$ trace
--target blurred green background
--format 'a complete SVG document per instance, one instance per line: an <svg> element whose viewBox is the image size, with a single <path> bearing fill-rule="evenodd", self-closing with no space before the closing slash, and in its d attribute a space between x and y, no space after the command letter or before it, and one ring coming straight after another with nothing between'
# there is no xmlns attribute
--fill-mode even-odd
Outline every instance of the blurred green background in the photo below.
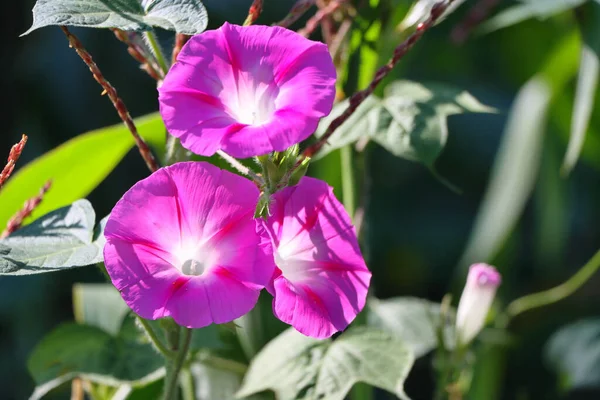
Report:
<svg viewBox="0 0 600 400"><path fill-rule="evenodd" d="M372 143L364 153L365 183L359 196L366 208L364 251L373 274L372 294L382 298L411 295L439 301L450 290L458 298L464 277L457 267L464 251L490 176L491 168L501 140L507 112L519 88L541 70L560 71L563 65L577 64L578 47L549 62L552 56L568 38L578 34L573 12L565 12L544 21L532 19L486 35L472 35L464 45L453 44L449 34L478 0L468 0L460 9L426 35L401 62L393 74L395 78L448 83L468 90L485 104L498 108L498 114L471 114L449 117L449 140L436 165L437 172L461 190L461 195L450 190L421 165L398 158ZM600 239L600 112L594 112L582 158L569 177L561 177L559 169L567 146L576 77L572 75L560 95L553 98L543 141L542 161L535 188L516 227L493 262L505 277L498 296L503 304L524 294L552 287L567 279L598 250ZM30 26L34 0L3 3L0 55L1 122L0 157L4 157L23 132L30 137L18 167L80 133L120 122L114 109L57 27L47 27L22 38L18 37ZM71 293L72 283L102 281L102 276L94 267L55 274L0 278L0 399L27 399L34 385L25 368L28 353L44 335L62 321L72 320ZM583 318L600 315L600 276L594 277L575 295L562 302L521 316L511 325L516 341L500 355L483 354L506 368L506 373L498 378L499 399L600 398L598 386L565 390L565 382L551 370L544 356L544 345L559 327ZM116 87L134 118L158 110L155 82L139 70L138 65L127 53L125 47L108 30L74 29L109 80ZM107 214L118 199L134 183L148 174L137 152L133 150L89 197L99 217ZM246 15L250 0L206 0L213 28L225 20L240 23ZM429 357L418 361L408 380L406 390L413 399L431 399L432 379ZM327 179L341 197L338 151L312 165L310 173ZM267 0L259 23L269 23L283 18L293 0ZM398 10L408 10L411 1L391 1ZM172 35L160 32L166 48L173 43ZM502 0L498 10L508 7L515 2ZM390 50L384 50L381 59L387 59ZM76 169L78 165L64 165L68 169ZM296 24L302 26L306 18Z"/></svg>

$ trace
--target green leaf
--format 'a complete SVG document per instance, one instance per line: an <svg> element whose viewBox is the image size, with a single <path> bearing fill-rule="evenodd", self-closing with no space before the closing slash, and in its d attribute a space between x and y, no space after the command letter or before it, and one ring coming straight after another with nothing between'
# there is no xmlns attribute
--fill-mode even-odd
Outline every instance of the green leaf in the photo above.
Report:
<svg viewBox="0 0 600 400"><path fill-rule="evenodd" d="M416 26L420 23L428 19L431 14L432 7L440 1L436 0L417 0L399 25L399 29L403 31L414 26ZM465 2L465 0L454 0L452 4L447 8L442 16L436 20L436 25L443 21L446 18Z"/></svg>
<svg viewBox="0 0 600 400"><path fill-rule="evenodd" d="M580 23L584 41L581 51L579 73L571 123L570 138L562 169L563 174L568 174L574 167L581 153L592 113L600 71L600 3L589 3L582 7L581 11Z"/></svg>
<svg viewBox="0 0 600 400"><path fill-rule="evenodd" d="M128 129L122 123L79 135L29 163L19 170L9 179L0 192L0 229L5 226L9 219L22 208L25 201L37 195L40 189L48 180L52 179L52 186L32 215L33 219L85 197L103 181L134 145L134 141ZM159 113L154 113L135 120L141 136L151 144L155 144L164 152L165 128Z"/></svg>
<svg viewBox="0 0 600 400"><path fill-rule="evenodd" d="M461 271L466 273L466 268L474 262L490 262L497 253L519 219L536 182L539 168L548 106L550 98L550 90L545 81L539 78L532 78L519 92L510 111L502 142L497 154L488 186L466 249L459 264Z"/></svg>
<svg viewBox="0 0 600 400"><path fill-rule="evenodd" d="M404 382L414 361L411 350L400 340L385 332L364 327L348 330L334 341L309 338L290 328L269 343L253 360L240 390L237 394L238 398L271 389L276 393L277 398L286 399L315 399L342 400L356 382L363 382L391 392L402 398L406 398L403 388Z"/></svg>
<svg viewBox="0 0 600 400"><path fill-rule="evenodd" d="M206 10L200 0L113 0L37 0L33 10L33 23L30 29L22 35L26 35L39 28L51 25L57 25L78 26L100 28L116 28L131 31L138 31L149 30L156 27L191 35L203 32L207 28L208 19Z"/></svg>
<svg viewBox="0 0 600 400"><path fill-rule="evenodd" d="M76 377L80 377L93 382L116 387L121 385L142 386L164 376L163 359L144 339L137 329L133 317L125 319L118 335L114 336L99 328L88 325L69 323L60 326L50 333L36 346L28 361L28 369L37 385L35 395L39 398L60 384Z"/></svg>
<svg viewBox="0 0 600 400"><path fill-rule="evenodd" d="M448 133L446 120L449 115L470 112L495 112L493 108L483 105L467 92L450 86L436 83L419 83L407 81L396 81L387 86L383 100L373 96L368 97L350 118L335 131L328 141L328 145L319 152L316 158L320 158L332 151L365 137L374 141L396 156L423 163L431 167L446 143ZM348 100L335 106L331 114L321 121L315 135L321 137L332 120L341 115L348 105Z"/></svg>
<svg viewBox="0 0 600 400"><path fill-rule="evenodd" d="M369 309L368 316L368 324L372 326L385 331L401 339L412 351L417 358L436 348L438 343L437 332L442 317L440 308L440 304L413 297L398 297L382 300L374 298L369 299L367 305ZM446 344L453 344L453 326L452 321L444 321Z"/></svg>
<svg viewBox="0 0 600 400"><path fill-rule="evenodd" d="M120 329L124 319L130 310L115 287L109 284L75 284L73 287L73 303L75 320L79 323L97 327L112 335L117 335Z"/></svg>
<svg viewBox="0 0 600 400"><path fill-rule="evenodd" d="M100 328L109 333L116 335L119 331L124 319L130 310L115 287L110 284L76 284L73 288L73 302L75 318L77 322ZM217 325L213 324L200 329L193 329L192 338L190 348L193 352L202 349L220 349L223 345L220 339ZM164 335L163 329L161 329L159 319L155 321L149 321L158 337L166 344L166 339Z"/></svg>
<svg viewBox="0 0 600 400"><path fill-rule="evenodd" d="M105 241L103 234L104 220L94 229L95 219L95 213L90 203L86 200L80 200L67 207L62 208L48 214L15 232L8 237L0 241L0 275L23 275L59 271L65 269L86 266L103 261L102 251Z"/></svg>
<svg viewBox="0 0 600 400"><path fill-rule="evenodd" d="M347 145L355 142L362 137L376 131L379 118L380 106L381 100L374 96L368 96L357 109L332 135L328 140L326 145L315 155L313 159L320 159L331 152ZM314 135L319 139L324 133L331 122L342 114L349 104L349 100L345 100L335 105L333 109L329 115L321 119L317 130Z"/></svg>
<svg viewBox="0 0 600 400"><path fill-rule="evenodd" d="M584 4L587 0L522 0L522 4L518 4L508 8L482 24L478 30L481 33L487 33L508 27L529 19L534 18L543 20L561 12L569 10Z"/></svg>
<svg viewBox="0 0 600 400"><path fill-rule="evenodd" d="M545 348L546 357L551 367L559 373L566 376L566 381L569 389L588 387L600 387L600 318L593 318L579 321L562 328L551 337Z"/></svg>

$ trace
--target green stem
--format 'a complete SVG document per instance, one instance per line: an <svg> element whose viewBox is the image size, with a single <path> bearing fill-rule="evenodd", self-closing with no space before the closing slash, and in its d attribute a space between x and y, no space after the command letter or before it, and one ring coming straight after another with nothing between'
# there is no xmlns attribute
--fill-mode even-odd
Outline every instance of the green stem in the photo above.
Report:
<svg viewBox="0 0 600 400"><path fill-rule="evenodd" d="M355 209L355 186L354 175L352 146L348 145L340 148L341 164L342 194L344 207L350 216L354 215Z"/></svg>
<svg viewBox="0 0 600 400"><path fill-rule="evenodd" d="M199 356L199 362L206 366L218 369L235 373L242 376L247 372L248 366L242 363L236 361L223 358L210 354L206 353Z"/></svg>
<svg viewBox="0 0 600 400"><path fill-rule="evenodd" d="M164 74L166 75L169 69L167 62L161 47L156 36L155 32L153 30L144 32L146 38L148 43L149 44L158 64Z"/></svg>
<svg viewBox="0 0 600 400"><path fill-rule="evenodd" d="M499 318L498 325L503 328L507 327L511 319L524 312L540 307L552 304L566 298L575 292L588 281L591 276L600 268L600 250L598 250L594 256L575 274L565 282L551 289L536 293L524 296L511 302L507 307L504 315Z"/></svg>
<svg viewBox="0 0 600 400"><path fill-rule="evenodd" d="M179 374L182 368L188 352L192 334L192 330L188 328L183 328L183 339L180 343L179 347L176 351L175 357L167 368L167 374L165 378L165 383L163 400L177 400L177 395L179 383Z"/></svg>
<svg viewBox="0 0 600 400"><path fill-rule="evenodd" d="M216 153L224 160L240 173L248 176L254 180L259 185L263 186L265 182L264 182L263 178L258 175L251 169L243 164L233 157L221 150L218 150Z"/></svg>
<svg viewBox="0 0 600 400"><path fill-rule="evenodd" d="M191 372L189 368L184 368L181 372L181 376L182 394L183 400L195 400L194 380Z"/></svg>
<svg viewBox="0 0 600 400"><path fill-rule="evenodd" d="M166 347L158 337L153 329L150 325L148 321L138 316L137 318L140 324L144 329L147 335L155 347L165 358L169 359L173 357L173 353Z"/></svg>

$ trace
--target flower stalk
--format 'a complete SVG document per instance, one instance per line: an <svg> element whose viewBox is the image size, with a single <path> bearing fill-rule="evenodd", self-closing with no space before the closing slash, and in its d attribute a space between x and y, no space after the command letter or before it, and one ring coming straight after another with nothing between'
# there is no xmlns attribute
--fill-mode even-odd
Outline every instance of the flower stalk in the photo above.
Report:
<svg viewBox="0 0 600 400"><path fill-rule="evenodd" d="M48 180L40 190L39 194L30 199L26 201L22 209L20 210L8 221L7 226L4 231L0 235L0 239L5 238L17 230L22 226L24 219L30 216L43 200L44 196L51 187L52 181Z"/></svg>
<svg viewBox="0 0 600 400"><path fill-rule="evenodd" d="M176 334L179 339L173 345L173 351L175 352L175 356L168 362L167 369L167 374L165 378L165 387L163 396L163 400L176 400L177 398L179 383L179 374L184 364L188 353L192 335L192 330L188 328L183 328L178 326Z"/></svg>
<svg viewBox="0 0 600 400"><path fill-rule="evenodd" d="M262 11L263 7L263 0L254 0L251 6L250 7L248 15L243 24L243 26L248 26L254 24L260 15Z"/></svg>
<svg viewBox="0 0 600 400"><path fill-rule="evenodd" d="M99 68L93 60L90 54L85 48L78 38L70 32L66 26L60 26L61 29L69 41L70 47L74 48L77 53L89 68L95 80L101 85L113 104L119 116L131 133L134 139L139 151L147 166L151 172L158 170L159 166L144 139L140 136L127 108L122 100L118 95L116 90L105 78Z"/></svg>
<svg viewBox="0 0 600 400"><path fill-rule="evenodd" d="M0 190L3 185L8 179L12 173L16 164L16 163L20 156L28 139L26 135L23 134L21 140L11 148L8 158L7 163L0 173Z"/></svg>

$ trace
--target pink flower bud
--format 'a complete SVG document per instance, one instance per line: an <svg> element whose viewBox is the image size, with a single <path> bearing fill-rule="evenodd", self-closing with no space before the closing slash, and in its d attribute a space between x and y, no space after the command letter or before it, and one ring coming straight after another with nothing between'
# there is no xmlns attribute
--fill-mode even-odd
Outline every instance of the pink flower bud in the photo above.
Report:
<svg viewBox="0 0 600 400"><path fill-rule="evenodd" d="M494 267L483 263L478 264L474 264L470 267L466 285L461 296L458 307L456 325L457 338L460 344L466 344L476 337L483 327L488 313L494 299L497 289L501 282L501 276Z"/></svg>

